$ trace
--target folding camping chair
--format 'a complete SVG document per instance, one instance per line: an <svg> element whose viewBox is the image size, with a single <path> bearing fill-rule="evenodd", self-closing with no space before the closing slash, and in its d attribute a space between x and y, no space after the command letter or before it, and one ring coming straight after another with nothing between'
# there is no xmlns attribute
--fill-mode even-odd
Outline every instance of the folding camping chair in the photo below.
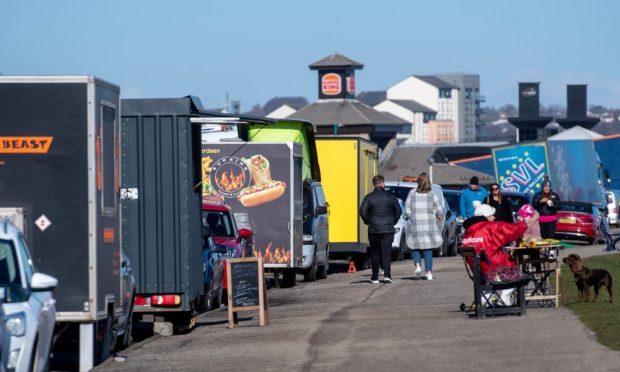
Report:
<svg viewBox="0 0 620 372"><path fill-rule="evenodd" d="M483 283L480 267L480 260L489 263L489 259L483 250L479 256L476 252L474 247L461 247L460 251L464 261L467 272L474 285L474 301L467 310L464 304L460 305L462 310L475 312L475 318L482 318L488 315L501 315L508 314L521 315L526 313L525 302L525 288L531 279L528 274L515 281L491 283ZM514 288L515 288L517 293L517 301L512 305L506 305L501 299L499 291ZM467 261L468 257L473 259L473 266L471 269Z"/></svg>

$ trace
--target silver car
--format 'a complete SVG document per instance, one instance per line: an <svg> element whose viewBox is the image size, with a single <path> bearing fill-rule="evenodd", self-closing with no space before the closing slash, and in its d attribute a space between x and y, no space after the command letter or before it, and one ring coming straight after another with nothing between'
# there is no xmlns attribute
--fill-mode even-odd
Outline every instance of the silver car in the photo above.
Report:
<svg viewBox="0 0 620 372"><path fill-rule="evenodd" d="M10 335L10 350L7 362L7 369L18 371L44 371L48 369L49 359L56 316L55 303L52 293L58 282L55 278L41 273L37 273L33 265L29 250L20 230L7 220L2 220L0 224L0 297L3 303L2 307L5 314L5 325Z"/></svg>

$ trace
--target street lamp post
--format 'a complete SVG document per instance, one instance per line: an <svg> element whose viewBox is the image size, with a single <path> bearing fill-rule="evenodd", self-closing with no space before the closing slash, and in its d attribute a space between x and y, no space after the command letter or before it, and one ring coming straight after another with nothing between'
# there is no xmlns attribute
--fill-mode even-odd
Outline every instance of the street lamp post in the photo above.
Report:
<svg viewBox="0 0 620 372"><path fill-rule="evenodd" d="M428 158L427 162L429 166L429 178L431 185L433 182L433 168L434 160L431 156L430 158Z"/></svg>

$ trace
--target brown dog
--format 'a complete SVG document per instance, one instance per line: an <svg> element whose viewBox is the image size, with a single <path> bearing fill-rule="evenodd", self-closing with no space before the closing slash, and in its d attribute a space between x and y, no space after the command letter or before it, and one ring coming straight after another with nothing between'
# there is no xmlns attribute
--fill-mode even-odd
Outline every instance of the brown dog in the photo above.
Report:
<svg viewBox="0 0 620 372"><path fill-rule="evenodd" d="M571 254L562 260L565 264L569 266L574 275L575 282L579 292L579 302L588 302L590 295L590 287L594 286L595 295L592 301L594 303L597 299L600 287L604 285L607 289L609 296L609 302L613 302L612 289L612 278L609 272L604 269L590 269L582 265L582 259L576 254Z"/></svg>

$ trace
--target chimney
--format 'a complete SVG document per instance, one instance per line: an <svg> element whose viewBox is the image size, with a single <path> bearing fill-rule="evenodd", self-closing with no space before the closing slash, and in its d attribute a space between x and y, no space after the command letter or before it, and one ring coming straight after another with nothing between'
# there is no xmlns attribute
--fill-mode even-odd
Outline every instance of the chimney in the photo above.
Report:
<svg viewBox="0 0 620 372"><path fill-rule="evenodd" d="M552 117L540 117L540 83L536 82L519 82L519 116L508 118L508 121L517 128L518 134L517 142L543 139L547 137L544 129L546 125L550 123L553 119Z"/></svg>
<svg viewBox="0 0 620 372"><path fill-rule="evenodd" d="M574 84L575 85L567 85L567 118L558 119L557 121L563 128L568 129L578 125L584 128L589 129L593 128L600 120L597 118L587 118L587 85L583 84L578 85Z"/></svg>

